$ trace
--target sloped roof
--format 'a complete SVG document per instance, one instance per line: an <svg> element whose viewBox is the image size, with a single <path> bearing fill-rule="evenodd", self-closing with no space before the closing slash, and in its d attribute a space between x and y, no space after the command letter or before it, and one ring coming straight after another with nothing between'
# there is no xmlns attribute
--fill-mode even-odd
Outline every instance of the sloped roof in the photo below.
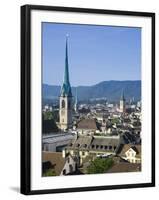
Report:
<svg viewBox="0 0 159 200"><path fill-rule="evenodd" d="M121 156L125 156L125 153L131 148L132 149L136 152L136 156L139 157L141 157L141 145L137 145L127 144L122 145L124 144L120 145L119 150L118 148L117 154Z"/></svg>
<svg viewBox="0 0 159 200"><path fill-rule="evenodd" d="M97 124L95 119L84 119L80 121L77 125L77 129L92 129L90 130L94 129L92 130L98 130Z"/></svg>
<svg viewBox="0 0 159 200"><path fill-rule="evenodd" d="M60 175L63 168L65 164L65 158L62 157L62 153L60 152L53 152L43 151L42 154L42 162L47 162L47 161L51 162L51 163L54 168L56 175Z"/></svg>
<svg viewBox="0 0 159 200"><path fill-rule="evenodd" d="M92 145L108 145L109 146L110 145L115 146L119 144L119 139L114 138L110 138L109 136L109 138L105 137L106 138L102 137L97 138L99 137L95 137L93 140Z"/></svg>
<svg viewBox="0 0 159 200"><path fill-rule="evenodd" d="M119 139L120 138L105 137L101 137L85 136L81 136L76 139L71 141L70 145L66 148L69 149L86 149L96 151L96 150L103 151L112 151L114 152L118 146L120 142Z"/></svg>
<svg viewBox="0 0 159 200"><path fill-rule="evenodd" d="M92 137L90 136L80 136L82 137L78 137L77 139L71 141L70 145L68 145L72 148L84 149L88 149L92 141Z"/></svg>

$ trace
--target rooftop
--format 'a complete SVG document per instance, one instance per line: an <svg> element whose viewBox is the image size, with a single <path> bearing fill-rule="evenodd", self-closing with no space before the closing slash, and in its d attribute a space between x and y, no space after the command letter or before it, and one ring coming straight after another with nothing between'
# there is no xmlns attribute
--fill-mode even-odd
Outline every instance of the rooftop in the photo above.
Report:
<svg viewBox="0 0 159 200"><path fill-rule="evenodd" d="M48 152L43 151L42 154L42 162L50 162L52 166L55 171L56 175L60 175L65 163L65 159L62 157L62 153L58 152L50 152L46 151Z"/></svg>
<svg viewBox="0 0 159 200"><path fill-rule="evenodd" d="M97 130L98 129L97 124L95 119L83 119L78 123L77 128L78 129L92 129Z"/></svg>

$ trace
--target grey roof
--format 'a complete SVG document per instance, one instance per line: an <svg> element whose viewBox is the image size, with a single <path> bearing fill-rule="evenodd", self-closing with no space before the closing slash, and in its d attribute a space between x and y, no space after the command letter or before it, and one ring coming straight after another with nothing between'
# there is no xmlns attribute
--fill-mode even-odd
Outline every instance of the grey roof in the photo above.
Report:
<svg viewBox="0 0 159 200"><path fill-rule="evenodd" d="M119 138L103 137L84 136L81 136L76 139L77 140L72 140L68 148L66 149L82 149L96 151L108 151L115 152L116 148L119 146L120 142Z"/></svg>
<svg viewBox="0 0 159 200"><path fill-rule="evenodd" d="M67 133L63 134L57 134L53 135L53 134L49 136L50 135L44 136L43 135L43 140L42 138L43 143L53 143L63 141L61 142L68 140L72 140L75 136L72 134Z"/></svg>
<svg viewBox="0 0 159 200"><path fill-rule="evenodd" d="M77 148L80 149L78 148L82 149L85 148L83 149L88 149L91 143L93 138L89 136L81 136L83 137L79 137L75 140L72 140L70 144L70 147L73 148Z"/></svg>
<svg viewBox="0 0 159 200"><path fill-rule="evenodd" d="M92 141L92 146L93 144L96 145L98 144L99 145L112 145L113 146L119 144L119 139L113 138L94 138L93 143Z"/></svg>

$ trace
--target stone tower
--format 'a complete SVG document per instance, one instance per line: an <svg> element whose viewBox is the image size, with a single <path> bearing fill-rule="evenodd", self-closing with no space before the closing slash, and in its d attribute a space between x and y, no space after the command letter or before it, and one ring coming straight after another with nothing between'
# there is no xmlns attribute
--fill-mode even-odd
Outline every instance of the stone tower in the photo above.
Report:
<svg viewBox="0 0 159 200"><path fill-rule="evenodd" d="M69 80L69 73L68 56L68 35L66 38L66 42L65 59L65 63L64 78L63 83L61 88L61 92L59 100L60 101L59 103L60 107L59 111L60 127L63 130L67 130L72 127L72 95L71 86Z"/></svg>
<svg viewBox="0 0 159 200"><path fill-rule="evenodd" d="M120 112L124 113L126 110L125 102L126 102L124 95L124 92L122 92L120 100Z"/></svg>

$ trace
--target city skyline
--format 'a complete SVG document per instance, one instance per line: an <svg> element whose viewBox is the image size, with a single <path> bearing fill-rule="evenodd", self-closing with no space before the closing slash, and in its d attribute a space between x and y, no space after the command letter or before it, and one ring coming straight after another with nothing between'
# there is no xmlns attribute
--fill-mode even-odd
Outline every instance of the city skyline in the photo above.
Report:
<svg viewBox="0 0 159 200"><path fill-rule="evenodd" d="M66 35L69 34L68 49L69 69L71 86L87 85L87 86L96 84L103 81L115 80L119 80L123 81L128 80L141 80L141 29L139 28L119 27L87 25L58 24L51 23L43 23L43 32L42 36L43 56L43 83L51 85L61 85L63 81L64 66L65 64L65 49Z"/></svg>

